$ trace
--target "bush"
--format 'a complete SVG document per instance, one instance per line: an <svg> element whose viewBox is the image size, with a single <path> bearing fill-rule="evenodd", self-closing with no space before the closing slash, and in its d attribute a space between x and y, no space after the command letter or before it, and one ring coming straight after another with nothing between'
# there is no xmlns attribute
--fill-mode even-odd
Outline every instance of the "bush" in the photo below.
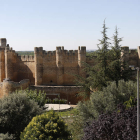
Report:
<svg viewBox="0 0 140 140"><path fill-rule="evenodd" d="M49 112L51 113L45 113L41 115L34 117L32 120L24 130L21 134L20 136L21 140L26 140L30 138L34 140L39 140L37 139L43 140L47 139L52 140L62 140L62 139L66 140L70 140L70 133L67 128L67 126L64 122L64 121L59 118L58 114L57 114L53 111Z"/></svg>
<svg viewBox="0 0 140 140"><path fill-rule="evenodd" d="M133 106L136 106L137 102L137 98L132 96L131 96L129 100L125 102L124 103L125 107L126 105L126 109L127 109Z"/></svg>
<svg viewBox="0 0 140 140"><path fill-rule="evenodd" d="M103 88L103 91L97 91L91 94L90 99L89 101L83 103L79 101L78 108L84 118L84 120L87 120L88 118L95 119L95 118L97 119L100 114L103 113L110 112L110 113L117 109L117 105L120 103L124 103L124 102L129 100L131 96L136 97L137 90L136 83L132 81L124 82L126 81L120 80L117 87L115 82L113 82L105 88Z"/></svg>
<svg viewBox="0 0 140 140"><path fill-rule="evenodd" d="M0 100L0 133L5 133L14 134L16 139L17 140L19 139L20 134L28 124L34 116L41 114L43 111L37 104L37 103L32 100L28 99L26 93L13 93L8 96L1 99Z"/></svg>
<svg viewBox="0 0 140 140"><path fill-rule="evenodd" d="M90 96L90 100L85 102L79 102L77 107L80 113L74 120L73 124L72 125L73 137L76 137L77 140L81 138L77 138L83 135L83 129L84 125L87 120L92 121L93 119L97 120L100 114L108 112L109 113L111 113L117 109L117 104L122 103L129 100L131 96L132 96L136 97L137 89L137 85L135 82L131 81L126 82L122 80L120 80L118 84L118 89L115 82L110 83L106 88L103 88L103 91L97 91L91 94Z"/></svg>
<svg viewBox="0 0 140 140"><path fill-rule="evenodd" d="M62 104L66 104L67 102L67 100L65 99L61 99L55 98L52 100L47 97L46 102L46 104L52 103L53 104L60 104L58 103Z"/></svg>
<svg viewBox="0 0 140 140"><path fill-rule="evenodd" d="M107 114L102 114L100 115L98 120L96 121L95 119L92 123L88 122L87 121L84 130L84 136L82 140L91 140L89 139L96 140L119 140L117 139L126 140L136 140L137 138L137 127L136 129L137 123L137 108L138 107L134 106L130 108L126 109L125 105L121 104L118 105L119 112L116 112L116 111L111 114L105 113Z"/></svg>
<svg viewBox="0 0 140 140"><path fill-rule="evenodd" d="M14 136L11 134L10 136L7 132L6 134L0 133L0 140L14 140Z"/></svg>
<svg viewBox="0 0 140 140"><path fill-rule="evenodd" d="M47 101L46 100L46 93L43 92L43 94L40 90L38 94L37 91L38 90L31 90L27 89L25 90L20 90L15 92L22 92L20 93L25 92L26 93L28 98L33 100L38 103L39 107L42 107L42 109Z"/></svg>

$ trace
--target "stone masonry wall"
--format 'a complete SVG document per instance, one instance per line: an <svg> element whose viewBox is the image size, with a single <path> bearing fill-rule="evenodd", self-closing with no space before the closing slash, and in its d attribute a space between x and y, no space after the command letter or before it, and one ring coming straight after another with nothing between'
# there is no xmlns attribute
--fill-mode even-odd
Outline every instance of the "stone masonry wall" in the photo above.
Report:
<svg viewBox="0 0 140 140"><path fill-rule="evenodd" d="M58 46L60 47L56 47L56 51L50 52L52 51L45 52L42 47L35 47L34 54L35 52L35 85L74 85L74 74L82 74L81 70L82 68L81 62L79 61L86 61L86 54L85 56L86 51L86 47L82 46L80 51L80 46L77 52L77 50L74 51L72 50L67 51L66 49L65 51L63 45L62 47Z"/></svg>
<svg viewBox="0 0 140 140"><path fill-rule="evenodd" d="M93 57L93 59L89 59L86 55L86 47L84 46L78 47L78 50L64 50L64 46L60 46L56 47L56 51L50 51L46 52L42 47L35 47L34 50L34 56L27 56L29 55L22 56L18 56L18 55L13 49L9 47L5 38L1 38L0 40L1 44L0 49L0 83L1 81L0 88L0 97L4 94L8 94L8 92L14 90L22 85L24 86L23 82L19 83L19 82L24 79L29 79L30 84L33 85L40 86L38 85L59 86L70 86L75 85L74 78L75 80L74 74L78 74L85 77L87 73L82 72L83 66L82 62L87 62L89 65L94 66L96 62L96 57ZM125 47L121 47L121 59L122 61L126 61L130 64L128 65L133 65L136 67L140 67L140 47L139 45L137 51L135 50L129 50L129 46L123 46ZM68 91L71 98L76 98L74 97L76 93L74 88L71 88L71 91ZM2 80L6 78L10 78L13 82L6 82ZM67 93L64 89L64 92L59 91L63 96ZM6 86L7 85L10 87L5 88ZM18 83L13 83L16 82ZM28 82L25 85L27 84Z"/></svg>
<svg viewBox="0 0 140 140"><path fill-rule="evenodd" d="M5 95L7 95L11 93L16 90L25 89L29 87L30 83L29 79L25 79L20 81L21 82L15 82L10 80L4 79L6 80L2 80L4 81L0 83L0 98L4 96Z"/></svg>
<svg viewBox="0 0 140 140"><path fill-rule="evenodd" d="M32 90L37 90L39 92L40 90L43 94L43 90L46 94L46 97L48 97L52 99L54 98L58 98L58 96L59 95L60 95L60 99L67 99L68 103L70 102L72 104L77 104L82 98L77 96L77 92L78 94L81 88L80 86L45 86L41 85L43 86L30 86L29 89ZM55 94L59 94L57 95Z"/></svg>

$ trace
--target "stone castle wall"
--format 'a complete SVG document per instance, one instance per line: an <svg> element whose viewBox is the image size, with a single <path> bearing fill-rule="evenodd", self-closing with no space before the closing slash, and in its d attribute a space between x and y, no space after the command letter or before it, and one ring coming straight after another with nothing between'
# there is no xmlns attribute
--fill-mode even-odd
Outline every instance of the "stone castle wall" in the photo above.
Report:
<svg viewBox="0 0 140 140"><path fill-rule="evenodd" d="M0 88L0 98L6 92L10 91L10 89L6 90L3 88L5 88L3 79L8 78L10 78L12 82L11 87L12 91L19 87L18 86L16 87L17 82L19 82L24 79L29 79L30 83L30 85L34 85L36 86L40 85L53 86L70 86L75 85L74 79L74 74L78 74L84 76L85 78L86 74L82 71L83 67L82 62L85 62L92 66L94 66L96 62L96 56L91 59L89 59L86 55L86 47L84 46L78 47L78 50L64 50L64 46L60 46L56 47L56 51L50 51L46 52L42 47L35 47L34 50L34 56L27 56L29 55L22 56L18 56L18 55L13 49L9 47L5 38L1 38L0 40L1 44L0 49L0 83L1 81ZM139 66L140 68L140 45L137 50L129 50L129 46L123 46L125 47L121 47L121 60L123 61L127 61L130 65ZM71 89L75 95L76 93L73 88Z"/></svg>
<svg viewBox="0 0 140 140"><path fill-rule="evenodd" d="M25 79L20 81L21 82L17 82L11 81L7 78L8 79L2 80L4 81L0 83L0 98L2 98L2 97L11 93L16 90L19 90L28 88L30 86L30 82L29 79Z"/></svg>
<svg viewBox="0 0 140 140"><path fill-rule="evenodd" d="M52 51L45 52L42 47L35 47L34 53L35 59L35 85L74 85L74 78L73 74L82 74L81 70L82 68L81 61L86 61L86 47L82 46L81 45L81 49L79 46L78 50L72 51L74 50L68 50L70 51L64 50L64 47L56 47L56 51L50 52Z"/></svg>

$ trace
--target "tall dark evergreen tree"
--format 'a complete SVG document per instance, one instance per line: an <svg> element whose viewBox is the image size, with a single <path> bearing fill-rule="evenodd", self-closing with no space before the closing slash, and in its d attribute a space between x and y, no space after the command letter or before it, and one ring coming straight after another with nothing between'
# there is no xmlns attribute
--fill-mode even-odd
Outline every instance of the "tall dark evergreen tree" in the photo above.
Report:
<svg viewBox="0 0 140 140"><path fill-rule="evenodd" d="M90 95L86 93L89 93L91 89L96 90L102 90L102 88L107 86L109 82L115 81L117 86L118 86L118 81L122 79L125 81L128 81L129 79L133 80L132 77L132 72L129 68L128 64L126 62L122 62L120 58L121 58L121 47L120 43L122 40L122 38L118 38L118 30L116 26L115 33L113 36L113 47L112 45L110 50L109 48L111 43L108 41L109 39L107 36L107 29L108 29L105 24L105 20L104 19L102 35L102 39L98 41L100 41L101 42L97 45L98 47L97 54L97 58L94 66L93 67L87 64L85 64L85 69L87 76L86 78L79 76L75 76L77 77L76 82L79 85L83 86L82 92L83 91L88 95ZM83 93L82 94L83 96Z"/></svg>
<svg viewBox="0 0 140 140"><path fill-rule="evenodd" d="M108 81L110 80L108 76L109 71L108 66L109 68L109 48L111 43L107 41L110 39L108 38L106 33L108 28L107 28L105 24L105 19L104 21L102 34L103 35L101 40L98 40L101 42L97 45L98 47L98 51L96 66L95 65L89 73L90 78L89 78L91 82L91 87L95 89L101 90L102 88L107 86Z"/></svg>
<svg viewBox="0 0 140 140"><path fill-rule="evenodd" d="M118 38L118 33L117 28L116 26L115 33L113 36L113 44L115 44L111 47L112 49L110 51L110 57L111 61L109 69L110 73L109 71L108 76L110 77L111 81L115 81L117 86L118 86L118 82L121 78L121 74L122 68L121 70L122 64L121 60L120 62L121 52L121 45L119 44L122 40L122 38Z"/></svg>
<svg viewBox="0 0 140 140"><path fill-rule="evenodd" d="M110 61L111 59L110 63L108 77L109 77L111 81L115 81L118 88L118 81L122 79L126 81L129 79L131 79L132 73L131 68L130 70L127 62L122 62L120 58L121 58L121 45L119 44L122 40L122 38L118 38L118 30L116 26L115 33L113 36L113 43L114 45L110 48L112 48L109 53L110 53Z"/></svg>

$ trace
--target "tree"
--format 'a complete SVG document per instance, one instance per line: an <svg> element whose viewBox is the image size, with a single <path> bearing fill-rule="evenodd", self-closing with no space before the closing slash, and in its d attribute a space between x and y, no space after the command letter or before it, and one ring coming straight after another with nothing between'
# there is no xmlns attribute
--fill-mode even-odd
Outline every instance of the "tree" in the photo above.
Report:
<svg viewBox="0 0 140 140"><path fill-rule="evenodd" d="M108 77L109 77L111 81L115 81L118 88L118 81L122 79L126 81L130 79L131 79L132 75L132 70L130 69L129 68L128 64L126 62L122 62L120 58L121 58L121 45L118 44L122 41L122 38L118 38L118 31L117 26L115 30L115 35L113 35L113 42L114 46L110 47L112 48L109 53L110 55L109 54L111 61L110 60L109 70Z"/></svg>
<svg viewBox="0 0 140 140"><path fill-rule="evenodd" d="M83 90L85 94L81 93L85 96L86 96L88 95L89 98L89 92L90 94L91 89L100 90L102 90L102 88L107 86L107 84L109 81L110 80L108 76L109 71L108 66L109 68L109 48L108 50L110 43L108 41L109 39L106 34L108 28L107 28L105 24L105 20L104 19L103 27L102 36L103 34L102 40L98 40L101 42L98 44L97 45L99 49L95 52L97 53L96 65L92 67L89 65L85 63L83 63L84 67L83 71L85 71L87 75L86 78L82 77L78 75L76 75L76 84L81 86L83 87L82 90Z"/></svg>
<svg viewBox="0 0 140 140"><path fill-rule="evenodd" d="M41 114L43 111L37 104L37 103L32 100L28 99L26 93L21 92L23 93L14 93L7 96L1 99L0 100L0 133L4 133L4 134L8 132L9 134L13 134L16 139L17 140L19 139L20 134L28 124L34 116Z"/></svg>
<svg viewBox="0 0 140 140"><path fill-rule="evenodd" d="M39 115L33 118L32 120L24 130L21 134L20 138L22 139L20 140L26 140L32 138L30 139L37 140L48 140L46 139L53 140L68 140L72 139L70 137L71 135L67 128L67 126L63 120L59 118L58 114L53 111L49 112L48 114L48 112L41 115Z"/></svg>
<svg viewBox="0 0 140 140"><path fill-rule="evenodd" d="M98 48L97 63L95 67L93 68L92 69L90 73L91 78L92 76L91 80L93 80L93 82L91 86L91 87L96 89L96 88L101 90L103 86L104 87L108 86L107 85L108 80L109 81L108 73L109 73L108 69L109 65L109 48L110 46L108 45L112 44L108 42L109 38L108 38L106 33L108 28L107 28L105 24L105 20L104 19L103 30L102 32L101 32L103 36L101 41L99 38L100 43L96 45L98 46Z"/></svg>
<svg viewBox="0 0 140 140"><path fill-rule="evenodd" d="M91 140L89 139L96 140L119 140L117 139L126 140L136 140L137 138L137 130L136 126L137 122L137 108L138 107L134 106L130 108L126 109L125 105L121 104L119 104L118 107L119 111L114 111L114 112L110 114L106 113L107 114L102 114L100 115L98 120L93 120L93 122L92 123L88 122L87 121L84 130L84 135L82 140Z"/></svg>
<svg viewBox="0 0 140 140"><path fill-rule="evenodd" d="M104 114L108 112L108 113L112 113L113 111L117 110L117 106L119 103L123 103L129 100L131 96L134 97L138 96L137 95L137 85L135 82L131 81L129 81L125 82L124 80L120 80L118 83L118 88L115 81L110 84L106 87L104 87L102 91L98 91L91 93L90 98L90 100L85 102L78 102L77 108L79 113L78 116L75 117L73 122L72 125L72 133L76 140L80 140L83 134L83 128L86 121L90 121L94 119L94 120L98 120L100 114L104 113ZM133 103L129 102L129 103L126 102L127 106L131 105Z"/></svg>

